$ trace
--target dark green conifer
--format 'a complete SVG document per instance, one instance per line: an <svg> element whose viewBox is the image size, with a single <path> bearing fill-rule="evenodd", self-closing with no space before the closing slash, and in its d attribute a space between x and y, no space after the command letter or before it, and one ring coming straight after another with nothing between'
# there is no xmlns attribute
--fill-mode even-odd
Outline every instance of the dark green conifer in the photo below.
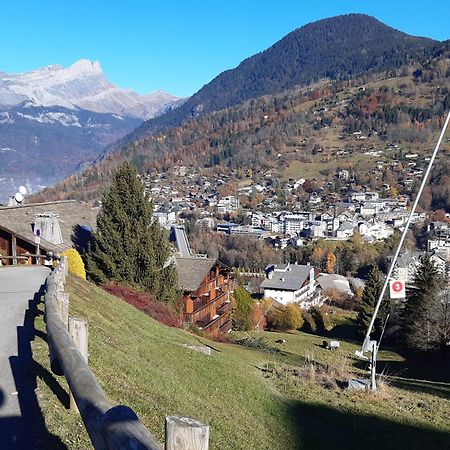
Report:
<svg viewBox="0 0 450 450"><path fill-rule="evenodd" d="M437 349L441 343L439 328L442 312L442 305L440 301L440 294L442 284L442 280L436 267L430 257L427 254L421 261L414 278L413 287L409 294L405 305L404 316L404 342L407 348L413 351L426 351Z"/></svg>
<svg viewBox="0 0 450 450"><path fill-rule="evenodd" d="M87 255L87 266L89 277L96 282L116 281L143 288L153 293L160 301L175 301L177 296L177 285L174 265L169 263L170 251L168 242L163 231L157 222L152 221L153 208L148 196L144 194L144 188L136 170L129 162L124 162L115 173L111 187L104 194L102 200L102 208L97 217L97 229L93 234L92 243Z"/></svg>
<svg viewBox="0 0 450 450"><path fill-rule="evenodd" d="M357 318L357 332L360 337L364 337L367 331L374 312L375 306L382 289L382 285L381 274L377 266L373 266L368 276L362 297L362 306Z"/></svg>

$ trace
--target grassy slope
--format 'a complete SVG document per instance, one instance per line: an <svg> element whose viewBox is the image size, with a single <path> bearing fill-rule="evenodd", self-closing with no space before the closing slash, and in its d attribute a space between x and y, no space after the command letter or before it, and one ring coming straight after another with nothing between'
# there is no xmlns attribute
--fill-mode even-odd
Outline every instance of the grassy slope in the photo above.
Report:
<svg viewBox="0 0 450 450"><path fill-rule="evenodd" d="M134 409L153 433L162 441L164 416L174 414L191 416L209 423L211 428L211 449L267 449L324 448L334 443L336 448L374 448L381 437L388 432L391 437L383 436L384 448L422 448L427 444L437 448L450 448L450 426L447 420L449 385L426 383L427 392L420 392L422 385L418 386L406 380L402 389L390 387L382 395L365 397L337 389L325 389L303 379L289 375L284 368L303 363L306 356L324 363L346 364L357 345L346 341L337 354L320 348L322 338L302 333L288 334L261 333L274 348L276 338L285 338L287 342L280 353L259 351L228 344L211 343L215 350L210 357L184 348L182 344L198 344L199 338L186 332L169 328L159 324L133 308L90 284L70 278L71 315L86 317L89 321L90 364L100 383L113 402L127 404ZM37 392L49 431L60 436L69 448L87 448L89 442L78 417L65 409L60 400L67 402L66 386L62 378L54 379L48 372L47 348L44 341L38 336L33 347L34 357L41 369ZM402 361L396 353L383 352L381 359ZM260 369L269 363L275 370L265 373ZM43 320L39 317L35 327L44 330Z"/></svg>

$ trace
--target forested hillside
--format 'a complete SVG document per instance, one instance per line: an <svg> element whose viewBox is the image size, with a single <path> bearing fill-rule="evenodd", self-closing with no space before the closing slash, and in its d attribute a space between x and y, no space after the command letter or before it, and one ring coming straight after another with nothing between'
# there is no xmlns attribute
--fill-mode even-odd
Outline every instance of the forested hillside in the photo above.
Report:
<svg viewBox="0 0 450 450"><path fill-rule="evenodd" d="M274 96L264 96L187 122L183 125L133 142L121 152L112 154L78 176L71 177L53 189L46 190L39 199L76 197L87 200L96 198L101 188L108 180L117 163L125 159L132 160L143 173L150 170L169 172L175 165L180 164L217 172L252 170L254 180L267 170L280 180L304 176L334 177L337 168L352 168L356 174L356 182L378 190L384 182L405 181L405 154L416 152L420 154L430 151L450 103L449 78L450 74L449 49L444 53L421 66L400 68L395 76L391 73L365 75L351 80L318 83L315 87L293 89ZM448 169L444 164L437 167L432 176L434 207L450 208L450 200L447 187ZM404 162L374 177L366 153L371 152L384 152L388 162L394 160Z"/></svg>
<svg viewBox="0 0 450 450"><path fill-rule="evenodd" d="M323 79L341 80L350 78L358 74L394 70L403 65L426 61L436 51L441 48L441 43L429 39L411 36L394 29L369 16L361 14L350 14L329 18L308 24L290 33L266 50L245 60L236 68L223 72L192 96L184 105L157 118L149 120L121 142L126 143L137 138L180 124L189 119L241 103L246 100L268 94L275 94L300 85L304 86Z"/></svg>

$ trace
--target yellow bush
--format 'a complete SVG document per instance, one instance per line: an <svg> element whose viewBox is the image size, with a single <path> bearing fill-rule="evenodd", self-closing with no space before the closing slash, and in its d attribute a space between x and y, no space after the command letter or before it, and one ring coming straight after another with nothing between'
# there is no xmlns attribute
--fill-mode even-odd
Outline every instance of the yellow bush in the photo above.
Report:
<svg viewBox="0 0 450 450"><path fill-rule="evenodd" d="M69 273L73 274L83 279L86 279L86 273L83 261L80 255L77 250L73 249L69 249L62 253L62 255L67 256L68 262L68 267Z"/></svg>

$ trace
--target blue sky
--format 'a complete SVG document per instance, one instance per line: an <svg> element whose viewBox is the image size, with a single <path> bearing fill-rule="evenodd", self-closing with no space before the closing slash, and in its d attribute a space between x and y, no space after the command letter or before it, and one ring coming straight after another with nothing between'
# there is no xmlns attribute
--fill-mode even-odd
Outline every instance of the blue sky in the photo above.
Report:
<svg viewBox="0 0 450 450"><path fill-rule="evenodd" d="M201 0L108 0L78 0L74 1L24 0L17 2L2 2L0 17L0 71L21 72L55 63L66 66L81 58L99 60L105 73L113 83L145 93L161 88L180 96L191 95L222 71L236 66L244 59L270 46L289 32L309 22L334 15L356 12L369 14L390 25L408 33L442 40L450 38L448 19L450 15L450 1L438 0L427 1L377 0L356 1L352 0L285 0Z"/></svg>

